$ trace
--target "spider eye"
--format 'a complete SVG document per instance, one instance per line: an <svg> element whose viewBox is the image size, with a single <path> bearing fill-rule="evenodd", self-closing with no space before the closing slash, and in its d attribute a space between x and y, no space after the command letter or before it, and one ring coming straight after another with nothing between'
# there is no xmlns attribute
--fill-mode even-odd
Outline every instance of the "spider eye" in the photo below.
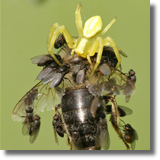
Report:
<svg viewBox="0 0 160 160"><path fill-rule="evenodd" d="M84 27L83 34L86 38L90 38L94 36L99 33L102 29L102 20L100 16L96 16L92 17L86 21Z"/></svg>

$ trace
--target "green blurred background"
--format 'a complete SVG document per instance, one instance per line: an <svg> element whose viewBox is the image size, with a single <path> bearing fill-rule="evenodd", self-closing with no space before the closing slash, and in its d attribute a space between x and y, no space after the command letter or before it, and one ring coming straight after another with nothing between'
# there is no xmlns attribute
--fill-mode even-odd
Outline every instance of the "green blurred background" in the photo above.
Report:
<svg viewBox="0 0 160 160"><path fill-rule="evenodd" d="M64 24L71 34L72 35L77 36L78 35L75 24L75 15L74 15L77 5L80 0L14 0L2 0L1 3L1 149L6 150L68 150L69 147L65 138L59 138L59 146L55 143L52 125L53 111L45 111L44 113L40 113L41 119L41 125L40 132L37 139L34 144L30 144L28 136L23 136L21 132L22 126L22 122L13 122L11 118L12 111L15 105L21 97L37 83L34 80L41 69L32 64L31 63L30 58L38 55L47 54L46 42L50 26L57 21L60 25ZM122 58L122 69L126 74L131 69L135 69L137 78L136 89L136 93L131 98L129 103L127 104L124 97L117 97L117 103L133 109L133 114L122 119L127 123L129 123L137 130L139 137L136 146L136 150L150 150L150 1L148 0L81 0L82 6L82 11L81 11L83 22L92 16L99 15L102 17L104 27L117 15L117 21L105 35L104 37L109 35L113 38L118 46L123 49L128 56L128 58ZM110 123L108 118L108 125L111 141L110 150L126 150L125 146L115 132Z"/></svg>

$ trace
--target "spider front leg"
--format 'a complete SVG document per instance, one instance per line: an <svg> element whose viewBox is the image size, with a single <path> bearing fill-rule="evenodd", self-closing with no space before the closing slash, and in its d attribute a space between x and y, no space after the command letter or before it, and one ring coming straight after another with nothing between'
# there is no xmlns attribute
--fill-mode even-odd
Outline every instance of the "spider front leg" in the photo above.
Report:
<svg viewBox="0 0 160 160"><path fill-rule="evenodd" d="M53 30L53 34L49 34L49 38L48 36L49 41L47 45L49 54L50 54L59 65L62 66L62 65L55 56L52 51L55 41L59 33L63 34L63 35L65 38L66 42L69 47L69 48L73 48L74 40L74 38L73 38L65 27L66 26L59 26L57 29L54 25L53 28L54 28Z"/></svg>
<svg viewBox="0 0 160 160"><path fill-rule="evenodd" d="M77 28L78 33L79 35L83 35L83 31L82 20L80 10L81 12L81 5L82 7L81 3L78 3L78 4L75 14L75 21Z"/></svg>
<svg viewBox="0 0 160 160"><path fill-rule="evenodd" d="M56 28L58 28L60 25L57 23L53 24L50 28L50 31L48 36L47 47L49 46L51 39Z"/></svg>
<svg viewBox="0 0 160 160"><path fill-rule="evenodd" d="M101 60L103 48L103 39L101 37L97 37L97 38L94 44L92 45L91 50L89 54L89 56L93 56L97 51L97 47L98 48L98 52L96 62L96 64L95 64L93 69L89 77L90 78L93 74L97 68Z"/></svg>
<svg viewBox="0 0 160 160"><path fill-rule="evenodd" d="M51 39L54 33L55 29L59 27L60 25L57 23L53 24L50 28L50 31L48 36L47 47L49 47ZM54 52L49 52L49 53L53 58L58 65L62 66L62 65L53 53Z"/></svg>
<svg viewBox="0 0 160 160"><path fill-rule="evenodd" d="M105 46L106 44L107 46L109 41L110 45L113 49L117 58L118 63L117 61L117 63L116 68L118 68L120 64L122 59L121 60L120 54L116 45L116 44L112 38L108 36L109 37L106 37L103 41L103 45Z"/></svg>

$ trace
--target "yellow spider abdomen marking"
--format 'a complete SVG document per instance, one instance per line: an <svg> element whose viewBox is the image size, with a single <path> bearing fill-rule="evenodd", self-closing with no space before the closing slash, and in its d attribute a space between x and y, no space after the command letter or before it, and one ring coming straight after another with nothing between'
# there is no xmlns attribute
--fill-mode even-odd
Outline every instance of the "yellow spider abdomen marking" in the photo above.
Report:
<svg viewBox="0 0 160 160"><path fill-rule="evenodd" d="M96 16L92 17L85 22L83 33L84 37L89 38L93 37L94 36L99 33L102 29L102 20L100 16Z"/></svg>

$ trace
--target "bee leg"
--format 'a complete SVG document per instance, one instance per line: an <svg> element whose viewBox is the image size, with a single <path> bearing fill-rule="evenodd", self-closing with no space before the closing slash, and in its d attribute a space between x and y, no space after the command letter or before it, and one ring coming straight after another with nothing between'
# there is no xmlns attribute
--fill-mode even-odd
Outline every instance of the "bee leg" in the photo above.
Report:
<svg viewBox="0 0 160 160"><path fill-rule="evenodd" d="M61 104L57 104L54 109L55 113L55 114L60 115L60 114L58 110L59 109L61 108Z"/></svg>

